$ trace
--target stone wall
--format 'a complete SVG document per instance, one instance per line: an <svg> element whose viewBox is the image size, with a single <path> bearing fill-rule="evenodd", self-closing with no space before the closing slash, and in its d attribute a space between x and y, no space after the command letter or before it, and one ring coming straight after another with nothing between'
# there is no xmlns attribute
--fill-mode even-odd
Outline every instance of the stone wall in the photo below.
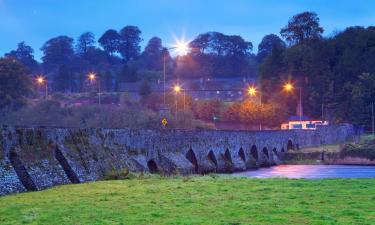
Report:
<svg viewBox="0 0 375 225"><path fill-rule="evenodd" d="M287 130L283 131L231 131L197 130L193 131L179 130L145 130L88 128L84 129L60 128L43 128L1 127L0 144L0 195L29 190L39 190L56 185L92 181L100 179L111 171L120 171L126 169L136 172L159 172L167 174L176 173L180 174L239 171L257 167L274 165L280 163L279 154L291 148L313 146L324 144L342 143L353 138L354 132L351 125L322 127L314 131Z"/></svg>

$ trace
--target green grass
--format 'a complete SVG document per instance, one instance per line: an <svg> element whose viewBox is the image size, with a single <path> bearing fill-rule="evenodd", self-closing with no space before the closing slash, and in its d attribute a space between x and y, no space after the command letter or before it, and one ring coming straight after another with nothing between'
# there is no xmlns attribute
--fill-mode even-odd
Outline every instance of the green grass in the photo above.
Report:
<svg viewBox="0 0 375 225"><path fill-rule="evenodd" d="M312 180L266 179L235 178L223 176L204 176L206 177L164 178L155 177L143 179L108 181L62 186L39 192L17 194L0 198L0 224L4 225L11 224L113 224L375 224L375 179L334 179Z"/></svg>

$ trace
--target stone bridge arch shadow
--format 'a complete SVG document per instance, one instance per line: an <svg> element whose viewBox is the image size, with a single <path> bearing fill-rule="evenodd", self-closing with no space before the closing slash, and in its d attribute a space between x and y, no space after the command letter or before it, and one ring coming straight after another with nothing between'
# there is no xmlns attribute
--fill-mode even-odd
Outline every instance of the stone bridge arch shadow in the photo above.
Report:
<svg viewBox="0 0 375 225"><path fill-rule="evenodd" d="M258 151L256 145L252 145L252 146L250 150L250 154L255 161L257 163L258 163L259 159Z"/></svg>
<svg viewBox="0 0 375 225"><path fill-rule="evenodd" d="M260 163L259 163L260 165L258 166L266 167L270 166L270 157L269 152L267 147L263 147L262 152L261 150L262 157L260 159Z"/></svg>
<svg viewBox="0 0 375 225"><path fill-rule="evenodd" d="M218 161L217 160L218 166L217 168L218 172L226 173L228 173L232 172L233 168L233 163L231 154L228 148L224 151L225 152L220 153L220 157Z"/></svg>
<svg viewBox="0 0 375 225"><path fill-rule="evenodd" d="M148 161L147 164L148 168L150 173L157 173L159 172L159 168L156 162L152 159Z"/></svg>
<svg viewBox="0 0 375 225"><path fill-rule="evenodd" d="M295 149L295 146L292 140L290 138L287 143L287 146L286 151L293 150Z"/></svg>
<svg viewBox="0 0 375 225"><path fill-rule="evenodd" d="M192 165L193 163L194 168L194 172L197 173L199 173L199 168L197 158L195 153L192 149L191 147L187 153L186 153L185 157L189 160Z"/></svg>
<svg viewBox="0 0 375 225"><path fill-rule="evenodd" d="M204 172L217 172L218 170L218 161L215 155L213 150L210 150L207 155L207 159L214 167L213 171L209 169L207 170L209 171L201 171Z"/></svg>
<svg viewBox="0 0 375 225"><path fill-rule="evenodd" d="M241 147L238 152L238 155L241 159L242 160L245 162L246 162L246 157L245 152L242 147Z"/></svg>

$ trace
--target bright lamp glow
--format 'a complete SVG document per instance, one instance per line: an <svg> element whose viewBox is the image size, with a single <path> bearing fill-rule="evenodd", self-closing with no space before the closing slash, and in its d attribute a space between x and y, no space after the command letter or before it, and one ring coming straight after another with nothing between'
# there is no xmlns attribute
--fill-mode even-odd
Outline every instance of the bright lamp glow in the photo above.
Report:
<svg viewBox="0 0 375 225"><path fill-rule="evenodd" d="M41 76L40 76L36 78L37 83L39 84L43 84L45 81L45 79Z"/></svg>
<svg viewBox="0 0 375 225"><path fill-rule="evenodd" d="M256 88L254 87L249 87L248 90L248 94L252 96L255 96L257 92Z"/></svg>
<svg viewBox="0 0 375 225"><path fill-rule="evenodd" d="M293 90L294 87L293 86L291 83L287 83L285 84L284 85L284 89L285 91L289 91Z"/></svg>
<svg viewBox="0 0 375 225"><path fill-rule="evenodd" d="M88 79L92 81L94 81L96 79L96 75L94 73L90 73L88 76Z"/></svg>
<svg viewBox="0 0 375 225"><path fill-rule="evenodd" d="M183 39L179 40L176 40L176 42L173 46L173 49L175 49L176 53L181 56L188 54L190 50L189 45L189 43Z"/></svg>
<svg viewBox="0 0 375 225"><path fill-rule="evenodd" d="M179 85L175 85L174 88L173 88L176 93L179 93L181 91L181 87Z"/></svg>

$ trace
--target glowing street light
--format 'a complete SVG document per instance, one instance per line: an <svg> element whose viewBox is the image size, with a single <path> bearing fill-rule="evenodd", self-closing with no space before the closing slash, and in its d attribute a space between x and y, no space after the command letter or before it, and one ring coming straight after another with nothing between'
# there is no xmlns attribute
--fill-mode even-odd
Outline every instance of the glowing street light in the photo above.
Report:
<svg viewBox="0 0 375 225"><path fill-rule="evenodd" d="M248 94L251 96L255 96L257 92L257 89L254 87L252 86L248 88Z"/></svg>
<svg viewBox="0 0 375 225"><path fill-rule="evenodd" d="M257 95L258 91L256 87L254 86L250 86L248 89L248 94L253 97ZM262 105L262 99L260 91L259 93L259 104L261 108ZM262 125L260 120L259 125L259 130L262 130Z"/></svg>
<svg viewBox="0 0 375 225"><path fill-rule="evenodd" d="M188 54L190 50L189 43L183 39L181 40L177 40L175 44L172 48L173 49L175 49L177 54L180 56L182 56Z"/></svg>
<svg viewBox="0 0 375 225"><path fill-rule="evenodd" d="M298 111L297 113L299 114L300 122L302 121L303 110L302 105L302 89L303 88L299 87L299 98L298 107ZM291 82L286 82L288 83L285 83L283 87L286 92L291 92L294 88L293 84L289 83Z"/></svg>
<svg viewBox="0 0 375 225"><path fill-rule="evenodd" d="M289 92L293 90L294 88L293 84L292 84L288 82L283 85L285 86L283 86L285 91Z"/></svg>
<svg viewBox="0 0 375 225"><path fill-rule="evenodd" d="M190 50L189 44L190 43L183 38L179 40L176 40L176 42L172 47L166 48L163 54L163 105L165 108L166 104L166 58L167 50L175 50L179 56L182 56L188 54Z"/></svg>
<svg viewBox="0 0 375 225"><path fill-rule="evenodd" d="M88 76L89 80L91 81L95 81L96 79L96 75L94 73L90 73Z"/></svg>
<svg viewBox="0 0 375 225"><path fill-rule="evenodd" d="M93 74L92 72L88 74L88 78L91 82L95 82L98 78L98 77L94 72ZM101 105L101 86L100 82L101 83L99 79L98 81L98 97L99 105Z"/></svg>
<svg viewBox="0 0 375 225"><path fill-rule="evenodd" d="M38 76L36 79L37 84L41 87L42 86L44 85L45 87L45 98L49 97L48 96L48 85L46 79L42 76Z"/></svg>
<svg viewBox="0 0 375 225"><path fill-rule="evenodd" d="M173 88L176 93L179 93L181 90L181 86L177 85L175 85L174 88Z"/></svg>

